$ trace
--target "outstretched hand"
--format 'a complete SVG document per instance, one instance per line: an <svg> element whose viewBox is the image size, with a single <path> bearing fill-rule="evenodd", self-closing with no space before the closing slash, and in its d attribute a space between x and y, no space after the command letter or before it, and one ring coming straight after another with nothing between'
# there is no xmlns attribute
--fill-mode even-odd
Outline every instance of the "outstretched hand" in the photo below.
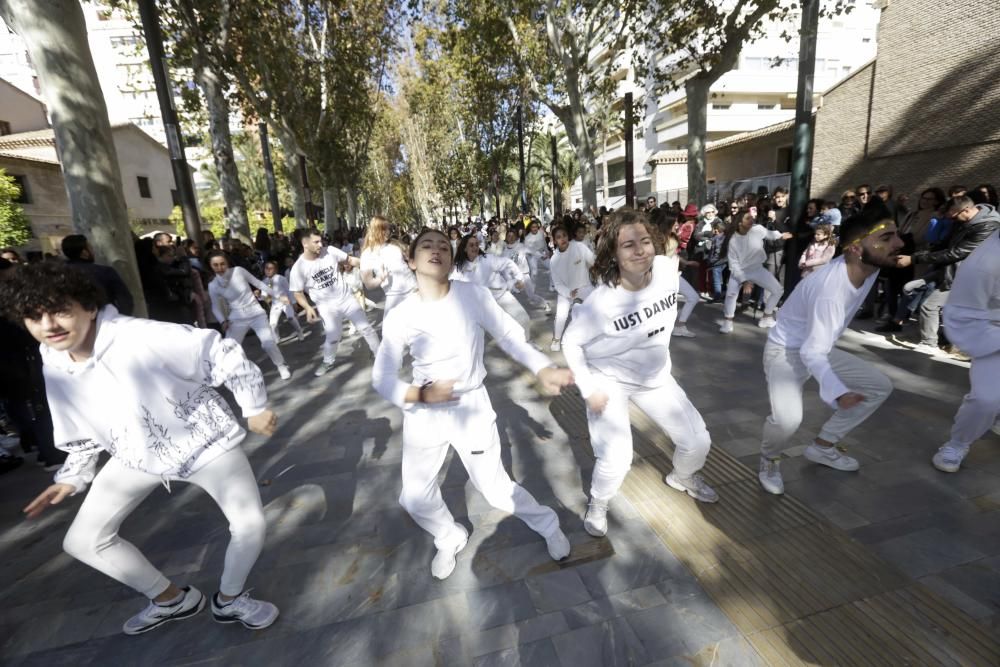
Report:
<svg viewBox="0 0 1000 667"><path fill-rule="evenodd" d="M547 395L556 395L560 393L563 388L574 384L574 378L572 372L567 368L549 367L541 370L537 376L542 388L543 393Z"/></svg>
<svg viewBox="0 0 1000 667"><path fill-rule="evenodd" d="M30 518L36 518L41 514L51 505L57 505L76 490L73 485L61 483L56 483L51 485L22 510Z"/></svg>
<svg viewBox="0 0 1000 667"><path fill-rule="evenodd" d="M271 409L266 409L258 414L248 418L248 426L253 432L268 436L272 435L275 431L277 426L277 416Z"/></svg>
<svg viewBox="0 0 1000 667"><path fill-rule="evenodd" d="M845 410L849 409L859 404L865 400L864 396L855 392L849 392L844 394L837 399L837 404L840 409Z"/></svg>

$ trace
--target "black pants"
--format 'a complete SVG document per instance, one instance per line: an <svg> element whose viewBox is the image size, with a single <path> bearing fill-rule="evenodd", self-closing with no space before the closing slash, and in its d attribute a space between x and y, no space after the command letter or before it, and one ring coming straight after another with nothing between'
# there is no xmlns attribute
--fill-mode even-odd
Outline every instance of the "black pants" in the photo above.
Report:
<svg viewBox="0 0 1000 667"><path fill-rule="evenodd" d="M68 455L54 447L53 436L53 427L47 404L25 400L9 400L5 402L6 412L20 435L22 449L26 452L36 448L39 453L39 461L46 465L62 464Z"/></svg>

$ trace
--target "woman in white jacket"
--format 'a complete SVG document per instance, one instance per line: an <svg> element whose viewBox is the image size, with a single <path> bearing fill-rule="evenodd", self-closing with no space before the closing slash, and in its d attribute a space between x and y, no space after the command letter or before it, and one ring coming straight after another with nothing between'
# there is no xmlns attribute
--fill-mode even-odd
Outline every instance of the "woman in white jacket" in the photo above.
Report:
<svg viewBox="0 0 1000 667"><path fill-rule="evenodd" d="M530 318L525 310L511 293L511 288L524 289L524 275L511 260L501 256L482 253L476 235L467 235L460 241L451 278L455 280L474 283L487 288L501 308L515 319L522 327L530 339Z"/></svg>
<svg viewBox="0 0 1000 667"><path fill-rule="evenodd" d="M629 210L612 213L605 224L593 273L599 284L586 301L576 309L563 341L563 351L586 403L590 438L597 460L593 473L590 502L584 528L593 536L603 536L607 531L608 502L616 495L629 470L633 458L629 403L635 404L670 437L674 445L673 470L664 478L667 485L702 502L717 502L718 496L697 472L703 467L710 447L710 437L701 416L671 374L669 346L677 311L679 284L678 261L674 247L668 247L666 257L660 234L644 213Z"/></svg>
<svg viewBox="0 0 1000 667"><path fill-rule="evenodd" d="M251 430L270 436L276 428L276 415L268 409L263 376L237 343L212 330L121 316L113 306L105 305L100 289L68 266L45 263L18 268L11 279L4 306L10 316L19 319L41 344L44 377L56 446L70 454L50 486L24 509L30 518L91 486L62 542L66 553L150 598L146 608L123 625L125 634L140 634L167 622L193 616L205 606L205 597L191 585L180 589L118 533L123 522L156 487L180 481L198 485L214 499L229 522L230 539L219 592L212 597L212 612L218 622L239 622L251 629L267 628L279 615L275 605L250 598L244 585L264 543L265 521L256 480L240 445L246 433L214 386L225 384L239 404ZM97 473L101 452L111 457Z"/></svg>
<svg viewBox="0 0 1000 667"><path fill-rule="evenodd" d="M289 379L291 374L278 347L267 315L253 294L253 286L273 299L279 299L268 286L241 267L231 267L224 251L212 251L206 257L208 265L215 275L209 285L212 311L227 337L241 344L248 330L253 329L259 340L262 348L276 366L282 379Z"/></svg>
<svg viewBox="0 0 1000 667"><path fill-rule="evenodd" d="M743 295L749 297L755 284L765 290L765 302L764 313L757 325L763 328L772 328L775 324L774 311L783 293L781 283L763 266L767 258L763 242L791 238L791 233L783 233L777 230L767 230L763 225L756 225L752 214L745 213L731 237L728 244L728 263L731 275L727 287L724 306L724 320L720 328L720 333L727 334L734 330L734 321L737 299L742 285Z"/></svg>
<svg viewBox="0 0 1000 667"><path fill-rule="evenodd" d="M590 270L595 260L595 255L585 244L570 240L568 231L564 227L556 226L552 233L556 248L550 260L550 272L557 296L557 300L553 338L550 349L559 352L561 339L571 310L576 300L584 301L594 289L590 279Z"/></svg>
<svg viewBox="0 0 1000 667"><path fill-rule="evenodd" d="M420 527L433 535L437 552L430 567L434 578L445 579L456 566L456 555L468 542L468 531L454 520L442 498L437 476L451 447L455 448L469 475L471 481L493 507L515 514L545 539L550 557L558 561L570 555L570 545L553 510L539 504L529 492L512 481L503 466L495 414L485 387L484 332L488 332L506 353L532 371L546 391L554 394L573 381L568 370L555 368L547 357L527 343L523 329L497 305L485 288L471 283L450 280L452 254L448 237L438 230L423 229L410 246L409 263L415 273L418 288L383 320L383 339L372 370L372 384L381 396L403 410L402 489L399 502ZM407 351L412 359L412 382L398 378Z"/></svg>
<svg viewBox="0 0 1000 667"><path fill-rule="evenodd" d="M407 265L402 249L394 243L390 242L390 223L385 217L375 215L371 220L364 239L360 260L360 270L364 286L369 289L381 288L385 295L384 313L388 313L391 309L405 298L415 287L413 276Z"/></svg>

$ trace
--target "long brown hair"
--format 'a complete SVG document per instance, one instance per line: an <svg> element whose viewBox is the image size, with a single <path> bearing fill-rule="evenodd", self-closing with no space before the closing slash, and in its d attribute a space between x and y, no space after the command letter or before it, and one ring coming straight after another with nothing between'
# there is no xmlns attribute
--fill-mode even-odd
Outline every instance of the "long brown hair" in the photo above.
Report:
<svg viewBox="0 0 1000 667"><path fill-rule="evenodd" d="M672 242L670 249L666 248L667 244L657 227L650 220L648 215L644 212L633 209L619 209L605 217L601 230L601 235L597 245L595 262L591 268L591 280L596 284L603 284L614 287L619 285L621 280L620 268L617 262L617 247L619 231L625 226L635 224L641 224L651 236L656 254L664 254L675 247Z"/></svg>
<svg viewBox="0 0 1000 667"><path fill-rule="evenodd" d="M380 248L389 241L390 233L390 224L387 218L380 215L374 215L371 220L368 226L362 246L362 250L376 249Z"/></svg>

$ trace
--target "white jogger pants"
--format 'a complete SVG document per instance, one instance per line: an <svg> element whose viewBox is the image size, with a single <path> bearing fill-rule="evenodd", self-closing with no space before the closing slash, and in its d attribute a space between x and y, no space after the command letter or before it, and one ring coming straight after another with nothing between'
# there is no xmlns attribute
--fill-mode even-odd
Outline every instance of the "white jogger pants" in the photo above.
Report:
<svg viewBox="0 0 1000 667"><path fill-rule="evenodd" d="M955 416L949 444L961 448L966 448L985 434L994 423L1000 410L1000 351L986 356L972 358L970 370L970 391L964 398Z"/></svg>
<svg viewBox="0 0 1000 667"><path fill-rule="evenodd" d="M302 328L294 310L293 306L275 301L271 304L269 315L269 324L277 337L278 327L281 315L284 314L289 321L293 326L297 333L302 334Z"/></svg>
<svg viewBox="0 0 1000 667"><path fill-rule="evenodd" d="M524 329L526 338L530 341L530 318L527 312L510 291L506 291L496 300L498 304L503 310L517 321Z"/></svg>
<svg viewBox="0 0 1000 667"><path fill-rule="evenodd" d="M767 342L764 349L764 369L772 411L764 423L761 453L766 458L778 458L801 423L803 416L803 388L810 375L797 350ZM889 396L893 388L889 379L869 363L839 349L832 349L829 355L830 366L839 378L850 390L865 397L864 401L847 410L837 409L822 427L818 437L835 444L873 413Z"/></svg>
<svg viewBox="0 0 1000 667"><path fill-rule="evenodd" d="M711 445L711 439L701 415L687 397L683 390L672 377L663 385L652 389L622 384L613 378L599 373L601 390L610 397L604 410L599 416L588 409L587 414L591 443L597 459L592 477L591 498L605 503L617 494L631 466L633 455L633 444L629 412L629 401L638 407L669 436L674 445L673 466L679 475L685 477L692 475L703 467Z"/></svg>
<svg viewBox="0 0 1000 667"><path fill-rule="evenodd" d="M511 480L501 461L501 447L493 410L486 389L481 387L464 394L454 403L420 407L404 411L403 430L402 488L399 502L419 526L431 534L437 549L453 548L465 538L465 531L455 520L442 499L438 475L447 455L449 446L453 447L461 459L474 486L493 507L514 514L540 535L547 538L559 528L557 514L550 508L539 504L529 492Z"/></svg>
<svg viewBox="0 0 1000 667"><path fill-rule="evenodd" d="M316 309L323 323L325 335L322 347L323 362L331 365L335 359L336 349L341 337L341 331L345 315L350 320L365 339L373 354L377 353L379 342L379 338L353 295L342 299L321 302L316 304Z"/></svg>
<svg viewBox="0 0 1000 667"><path fill-rule="evenodd" d="M692 285L682 276L679 279L679 290L681 298L684 300L684 305L679 312L678 319L679 323L686 323L694 309L700 302L700 296Z"/></svg>
<svg viewBox="0 0 1000 667"><path fill-rule="evenodd" d="M68 554L149 598L157 597L169 587L171 581L154 567L134 545L119 536L118 531L122 523L151 492L162 484L161 477L129 468L112 457L96 477L64 539L63 548ZM221 455L183 481L199 486L214 499L228 521L231 538L226 552L220 590L223 595L236 596L243 592L247 578L264 544L266 525L257 483L244 452L238 446Z"/></svg>
<svg viewBox="0 0 1000 667"><path fill-rule="evenodd" d="M746 270L741 280L734 275L730 276L724 303L724 316L730 320L735 316L736 304L740 291L743 282L750 282L765 289L765 301L764 312L769 315L773 313L783 293L783 288L777 278L762 266Z"/></svg>
<svg viewBox="0 0 1000 667"><path fill-rule="evenodd" d="M554 340L559 341L562 337L570 314L573 306L576 300L584 301L595 288L591 285L578 288L576 297L572 298L558 294L554 322Z"/></svg>
<svg viewBox="0 0 1000 667"><path fill-rule="evenodd" d="M285 364L283 356L277 345L272 328L265 313L261 312L257 315L247 319L233 319L229 321L229 326L226 332L226 337L230 338L241 344L249 330L253 329L260 342L262 348L277 367Z"/></svg>

